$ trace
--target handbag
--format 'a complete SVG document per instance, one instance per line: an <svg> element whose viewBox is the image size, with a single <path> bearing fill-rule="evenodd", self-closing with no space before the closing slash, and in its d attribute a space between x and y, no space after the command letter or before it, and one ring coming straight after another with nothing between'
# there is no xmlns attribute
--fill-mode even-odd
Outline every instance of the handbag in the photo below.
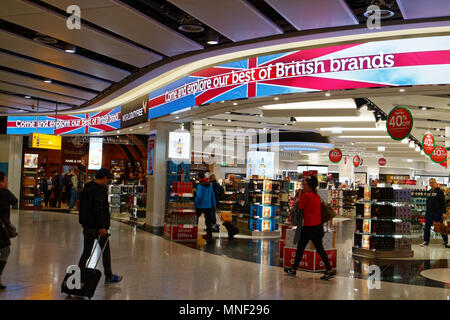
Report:
<svg viewBox="0 0 450 320"><path fill-rule="evenodd" d="M6 237L9 239L17 237L18 235L17 231L15 226L8 222L7 223L3 222L1 223L2 227L5 231L6 233Z"/></svg>
<svg viewBox="0 0 450 320"><path fill-rule="evenodd" d="M333 219L336 215L336 213L333 208L326 203L322 201L321 202L321 210L322 224L323 224Z"/></svg>

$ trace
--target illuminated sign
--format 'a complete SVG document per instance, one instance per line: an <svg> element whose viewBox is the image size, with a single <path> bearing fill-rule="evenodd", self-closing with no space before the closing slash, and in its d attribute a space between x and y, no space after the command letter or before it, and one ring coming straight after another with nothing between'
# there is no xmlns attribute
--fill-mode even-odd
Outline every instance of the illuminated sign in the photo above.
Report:
<svg viewBox="0 0 450 320"><path fill-rule="evenodd" d="M261 97L280 94L377 87L446 84L450 83L450 36L392 40L350 44L267 55L228 63L200 70L154 91L149 94L149 120L188 108L210 103L244 98Z"/></svg>
<svg viewBox="0 0 450 320"><path fill-rule="evenodd" d="M275 156L274 152L252 151L247 152L247 171L246 173L248 178L254 175L261 176L270 179L274 179L275 169Z"/></svg>
<svg viewBox="0 0 450 320"><path fill-rule="evenodd" d="M61 150L62 141L62 137L60 136L42 134L36 133L32 133L31 136L31 147L34 148L48 149Z"/></svg>
<svg viewBox="0 0 450 320"><path fill-rule="evenodd" d="M177 160L190 160L191 156L191 152L190 145L191 142L190 133L186 131L174 131L169 133L169 158Z"/></svg>
<svg viewBox="0 0 450 320"><path fill-rule="evenodd" d="M97 170L101 169L102 163L103 140L102 138L101 138L90 138L89 149L89 157L88 170Z"/></svg>
<svg viewBox="0 0 450 320"><path fill-rule="evenodd" d="M121 119L121 106L113 109L91 113L71 115L59 115L56 117L55 115L35 116L9 116L7 120L7 134L28 134L32 133L53 134L85 134L99 132L103 132L120 129Z"/></svg>

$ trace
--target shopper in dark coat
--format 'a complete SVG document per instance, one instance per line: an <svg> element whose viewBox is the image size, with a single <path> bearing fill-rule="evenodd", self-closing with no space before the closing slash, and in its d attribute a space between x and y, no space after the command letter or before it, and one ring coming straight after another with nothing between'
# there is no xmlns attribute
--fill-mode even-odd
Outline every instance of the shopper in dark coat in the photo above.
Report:
<svg viewBox="0 0 450 320"><path fill-rule="evenodd" d="M109 242L106 244L107 237L109 236L108 231L110 227L110 215L107 189L106 185L111 176L107 169L102 168L96 172L95 179L85 184L80 196L79 221L83 228L84 242L84 249L78 264L80 268L85 268L96 239L100 237L99 242L101 247L104 248L103 257L103 263L105 274L105 283L117 283L121 281L123 277L112 273L111 264L111 258Z"/></svg>
<svg viewBox="0 0 450 320"><path fill-rule="evenodd" d="M8 183L6 175L4 172L0 172L0 289L4 289L6 288L2 283L1 276L6 265L8 257L10 254L10 247L11 243L5 229L5 225L10 225L10 206L16 206L18 202L17 198L12 194L8 188Z"/></svg>
<svg viewBox="0 0 450 320"><path fill-rule="evenodd" d="M216 211L216 207L220 206L220 201L223 200L224 194L224 188L218 183L214 174L211 174L209 178L210 183L212 184L212 188L214 193L216 202L216 206L211 209L211 220L213 232L219 232L219 225L217 225Z"/></svg>
<svg viewBox="0 0 450 320"><path fill-rule="evenodd" d="M436 179L432 178L429 181L431 189L427 192L427 206L425 218L424 237L424 243L420 246L425 246L429 245L430 239L430 233L433 222L442 222L442 218L445 213L446 215L446 200L443 191L439 188L437 184ZM441 234L444 242L443 244L447 247L448 243L448 235Z"/></svg>

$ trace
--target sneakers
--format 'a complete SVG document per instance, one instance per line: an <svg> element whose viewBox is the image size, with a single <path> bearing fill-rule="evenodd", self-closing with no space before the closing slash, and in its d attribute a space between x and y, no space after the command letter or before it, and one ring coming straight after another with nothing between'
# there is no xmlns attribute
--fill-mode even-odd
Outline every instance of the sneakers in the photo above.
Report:
<svg viewBox="0 0 450 320"><path fill-rule="evenodd" d="M296 270L295 270L291 268L284 268L284 272L292 276L296 276Z"/></svg>
<svg viewBox="0 0 450 320"><path fill-rule="evenodd" d="M335 276L336 275L336 271L335 270L331 270L329 271L328 271L319 279L324 280L328 280Z"/></svg>
<svg viewBox="0 0 450 320"><path fill-rule="evenodd" d="M123 278L123 276L116 275L112 275L112 277L110 278L105 278L105 284L112 284L121 282Z"/></svg>
<svg viewBox="0 0 450 320"><path fill-rule="evenodd" d="M429 242L424 242L419 246L424 247L429 245Z"/></svg>

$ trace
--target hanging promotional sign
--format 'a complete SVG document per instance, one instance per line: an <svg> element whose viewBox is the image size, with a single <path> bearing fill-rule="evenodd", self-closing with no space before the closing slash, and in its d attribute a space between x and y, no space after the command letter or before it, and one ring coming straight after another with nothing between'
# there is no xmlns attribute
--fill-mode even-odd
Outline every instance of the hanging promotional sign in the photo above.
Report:
<svg viewBox="0 0 450 320"><path fill-rule="evenodd" d="M88 170L97 170L101 169L102 165L103 147L103 139L101 138L96 138L92 137L90 138L89 147L89 155Z"/></svg>
<svg viewBox="0 0 450 320"><path fill-rule="evenodd" d="M339 148L335 148L331 150L330 150L329 154L329 158L331 162L335 163L339 163L341 161L342 157L342 152Z"/></svg>
<svg viewBox="0 0 450 320"><path fill-rule="evenodd" d="M424 153L429 156L432 154L435 148L435 140L433 135L429 132L428 132L424 134L422 142L423 148Z"/></svg>
<svg viewBox="0 0 450 320"><path fill-rule="evenodd" d="M361 162L361 158L357 155L356 154L353 158L353 164L356 168L357 167L359 166Z"/></svg>
<svg viewBox="0 0 450 320"><path fill-rule="evenodd" d="M442 163L445 161L447 161L447 151L443 146L439 145L437 145L434 150L430 157L432 161L433 161L437 163Z"/></svg>
<svg viewBox="0 0 450 320"><path fill-rule="evenodd" d="M381 166L385 166L387 162L385 158L381 158L378 160L378 164Z"/></svg>
<svg viewBox="0 0 450 320"><path fill-rule="evenodd" d="M282 94L347 89L395 86L406 86L440 84L448 84L450 71L450 36L418 38L378 41L363 43L357 43L287 52L261 56L228 63L199 70L154 91L149 94L149 120L188 108L204 105L210 103L244 98L261 97Z"/></svg>
<svg viewBox="0 0 450 320"><path fill-rule="evenodd" d="M397 140L402 140L407 137L410 133L412 129L413 125L413 118L411 113L406 107L398 106L391 110L387 118L386 125L388 134L390 135L392 139Z"/></svg>
<svg viewBox="0 0 450 320"><path fill-rule="evenodd" d="M169 133L169 138L168 155L169 159L182 161L191 159L191 136L189 131L173 131Z"/></svg>
<svg viewBox="0 0 450 320"><path fill-rule="evenodd" d="M120 129L121 121L121 107L92 113L69 115L56 115L34 116L8 116L7 123L7 134L16 134L23 135L32 133L53 134L84 134L110 131Z"/></svg>

